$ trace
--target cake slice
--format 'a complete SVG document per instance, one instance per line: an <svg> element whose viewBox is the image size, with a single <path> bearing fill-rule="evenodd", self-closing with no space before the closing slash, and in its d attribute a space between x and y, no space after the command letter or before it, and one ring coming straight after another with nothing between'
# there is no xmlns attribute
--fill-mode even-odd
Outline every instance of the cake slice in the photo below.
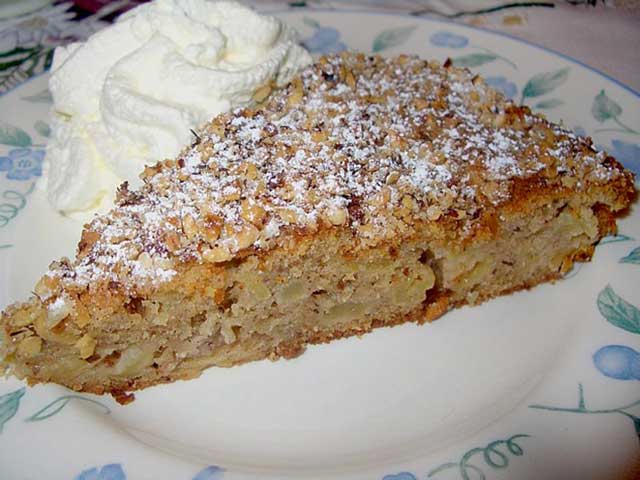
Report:
<svg viewBox="0 0 640 480"><path fill-rule="evenodd" d="M145 168L141 189L120 186L116 208L85 226L75 259L54 262L36 286L31 300L10 307L2 314L2 363L10 373L31 383L56 382L78 391L113 394L123 403L131 398L126 392L160 383L196 377L208 366L232 366L257 359L299 356L306 346L409 321L430 322L450 309L560 278L576 260L588 260L601 236L615 231L615 214L627 207L635 196L633 175L582 138L509 101L470 72L404 55L391 59L352 53L321 58L284 89L270 94L268 85L259 92L258 108L238 110L215 119L199 132L195 143L177 158Z"/></svg>

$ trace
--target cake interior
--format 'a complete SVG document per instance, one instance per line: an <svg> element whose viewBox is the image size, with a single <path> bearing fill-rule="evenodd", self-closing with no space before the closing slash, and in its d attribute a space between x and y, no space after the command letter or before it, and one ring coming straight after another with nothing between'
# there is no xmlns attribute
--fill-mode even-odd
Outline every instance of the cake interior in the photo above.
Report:
<svg viewBox="0 0 640 480"><path fill-rule="evenodd" d="M147 298L125 298L121 303L88 297L79 299L88 311L61 304L53 313L36 300L13 314L10 335L19 344L14 353L21 361L11 362L14 375L40 382L55 382L80 390L96 393L126 391L154 384L198 376L206 366L226 367L261 358L293 357L304 351L304 345L366 332L378 326L399 324L408 320L427 322L462 304L476 304L496 296L560 277L576 261L590 258L596 240L614 228L613 217L604 206L559 198L545 203L542 197L539 204L503 219L484 222L486 229L477 233L473 242L460 244L450 229L434 230L427 226L412 240L396 245L353 251L353 239L348 231L328 229L312 236L299 235L290 245L261 256L252 254L223 265L202 264L186 267L174 280Z"/></svg>

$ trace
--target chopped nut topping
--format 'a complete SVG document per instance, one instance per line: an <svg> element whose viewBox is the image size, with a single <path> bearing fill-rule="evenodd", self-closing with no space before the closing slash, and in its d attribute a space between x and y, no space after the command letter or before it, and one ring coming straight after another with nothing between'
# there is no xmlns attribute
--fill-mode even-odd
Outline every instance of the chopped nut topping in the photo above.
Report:
<svg viewBox="0 0 640 480"><path fill-rule="evenodd" d="M177 160L166 160L144 169L144 185L135 191L123 185L116 208L107 215L96 217L85 230L76 262L61 262L52 266L41 291L48 297L63 288L78 292L99 280L129 295L171 280L184 262L224 262L235 258L243 249L268 250L281 244L287 231L298 230L311 234L322 228L348 228L354 238L354 248L367 247L390 238L409 238L420 223L460 221L460 237L472 235L483 210L510 201L516 180L537 177L561 189L573 176L601 184L622 173L603 152L597 152L589 142L509 101L468 71L406 55L390 59L353 53L322 57L282 90L265 84L253 97L260 107L234 110L213 120L197 132L199 141L184 150ZM66 316L63 305L62 309L48 315L52 327Z"/></svg>
<svg viewBox="0 0 640 480"><path fill-rule="evenodd" d="M204 260L208 262L215 263L219 263L230 260L232 257L231 253L228 248L222 247L216 247L205 250L202 255Z"/></svg>

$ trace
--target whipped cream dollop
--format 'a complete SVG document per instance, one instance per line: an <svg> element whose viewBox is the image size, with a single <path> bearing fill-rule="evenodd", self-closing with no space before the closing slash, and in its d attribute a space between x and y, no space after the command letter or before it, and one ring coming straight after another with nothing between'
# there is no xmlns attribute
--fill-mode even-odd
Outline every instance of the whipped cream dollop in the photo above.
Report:
<svg viewBox="0 0 640 480"><path fill-rule="evenodd" d="M144 165L175 156L195 139L191 131L222 112L250 103L253 95L260 87L272 81L284 86L304 66L311 62L309 53L297 44L295 31L274 17L262 16L235 2L199 0L156 0L133 9L121 16L115 24L96 33L85 42L56 48L49 85L53 97L52 134L47 150L48 199L53 207L64 212L109 208L117 185L126 180L136 186Z"/></svg>

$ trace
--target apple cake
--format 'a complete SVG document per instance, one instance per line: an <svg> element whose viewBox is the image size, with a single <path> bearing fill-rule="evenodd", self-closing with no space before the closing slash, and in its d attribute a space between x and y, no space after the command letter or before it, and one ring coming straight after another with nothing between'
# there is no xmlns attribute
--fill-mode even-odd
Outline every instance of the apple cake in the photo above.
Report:
<svg viewBox="0 0 640 480"><path fill-rule="evenodd" d="M369 332L374 327L433 320L451 309L560 278L577 261L588 260L601 236L615 231L615 217L635 198L634 179L615 159L594 148L592 143L510 101L467 70L403 55L391 59L354 53L322 57L280 91L266 85L255 94L256 105L219 116L198 131L193 144L178 156L145 168L140 189L121 185L114 208L85 226L74 258L54 262L35 287L33 298L6 308L1 321L1 357L4 370L31 383L54 382L78 391L112 394L123 403L132 399L130 391L165 382L196 377L210 366L227 367L258 359L298 356L308 344Z"/></svg>

